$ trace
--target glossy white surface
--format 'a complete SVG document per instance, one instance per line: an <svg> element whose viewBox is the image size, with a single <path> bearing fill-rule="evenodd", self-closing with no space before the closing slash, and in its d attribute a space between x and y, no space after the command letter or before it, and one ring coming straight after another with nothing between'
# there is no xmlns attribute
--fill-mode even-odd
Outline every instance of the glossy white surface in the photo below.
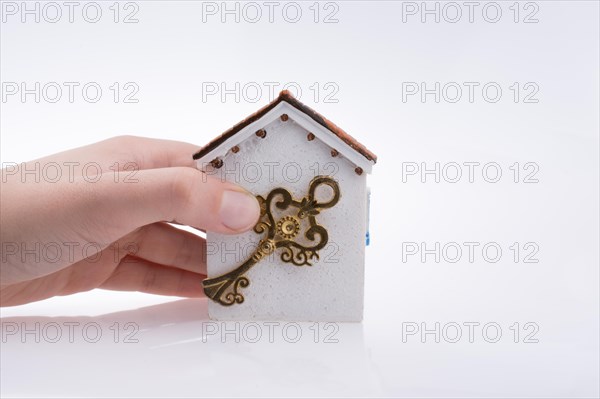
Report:
<svg viewBox="0 0 600 399"><path fill-rule="evenodd" d="M370 362L361 324L346 324L339 327L301 323L264 324L260 321L249 327L238 323L239 335L235 334L236 322L223 323L208 321L206 301L187 299L94 316L32 317L7 317L4 310L2 321L5 334L13 323L18 324L19 333L5 336L2 352L2 396L135 396L139 397L172 396L276 396L293 388L289 395L351 395L381 392L380 383L369 366ZM85 295L98 301L114 301L115 293L98 292ZM31 334L20 335L25 326L34 331L36 323L40 323L40 343L35 343L36 336ZM143 298L135 302L158 302L158 298ZM340 363L356 365L350 370L340 367ZM62 338L56 340L56 331L62 331ZM48 327L48 323L56 323L57 327ZM97 339L97 331L101 331L102 337ZM73 333L69 339L69 327Z"/></svg>
<svg viewBox="0 0 600 399"><path fill-rule="evenodd" d="M408 336L403 343L399 312L405 315L402 319L418 323L429 318L403 307L385 316L380 309L370 307L364 323L340 323L332 325L308 323L278 323L213 322L207 319L206 300L172 300L146 295L97 291L70 298L58 298L24 307L2 310L2 393L4 397L19 396L195 397L236 396L246 397L351 396L435 396L446 397L577 396L595 392L594 341L598 338L594 331L585 331L573 323L539 322L541 329L535 336L539 343L514 343L510 319L466 317L462 320L444 319L442 326L457 321L462 327L464 336L456 343L451 343L456 333L448 326L437 344L434 336ZM503 330L502 337L497 343L487 343L479 325L470 344L463 321L484 323L497 321ZM24 333L26 328L33 332L39 322L39 344L34 333ZM9 334L9 324L18 326L16 334ZM73 301L87 304L86 309L73 305ZM490 330L487 339L495 339L494 331ZM58 340L56 331L61 331L62 337Z"/></svg>
<svg viewBox="0 0 600 399"><path fill-rule="evenodd" d="M303 89L301 99L354 135L380 158L368 180L372 190L370 222L372 245L366 250L365 311L363 324L339 325L338 343L313 342L309 325L304 325L303 340L291 344L281 335L271 342L222 342L218 334L206 338L206 302L114 292L96 291L0 310L3 333L16 326L53 328L50 323L99 323L103 339L95 345L79 334L73 342L36 342L30 333L22 344L20 334L6 336L0 350L0 393L3 397L54 396L224 396L553 397L599 397L599 181L599 38L597 2L537 1L539 23L521 23L534 10L521 2L519 23L513 23L512 2L500 2L503 20L493 24L481 19L482 2L470 24L466 7L461 22L422 23L418 13L402 23L403 2L337 2L339 24L313 23L312 2L302 3L304 19L296 24L277 21L222 23L219 14L203 22L201 2L138 2L138 24L113 24L107 2L100 23L21 23L19 19L1 23L1 81L28 82L98 82L105 91L101 102L63 101L55 103L12 100L1 103L1 162L25 161L123 133L188 141L202 145L270 100L265 82L295 83ZM474 102L468 101L466 88L459 103L414 97L402 102L402 82L426 82L429 88L449 82L495 82L503 88L503 98L495 103L484 101L478 89ZM403 166L480 162L472 184L465 166L461 182L421 180L421 174L402 176ZM229 88L255 81L264 89L258 102L217 95L202 97L205 82L226 83ZM407 255L402 246L425 243L427 249L458 242L464 252L459 262L449 262L450 253L436 262L433 256ZM137 82L139 103L114 103L109 85ZM536 82L538 103L515 102L510 86ZM122 332L128 322L138 324L137 343L112 342L116 322ZM501 182L488 184L481 176L482 165L495 161L503 171ZM504 253L496 264L484 260L480 249L489 242L497 243ZM432 329L440 322L439 344L433 335L405 335L417 326ZM538 165L537 183L523 183L528 162ZM523 262L528 242L537 244L536 263ZM471 263L464 242L480 243ZM467 323L479 323L471 342ZM521 250L516 263L511 247L517 241ZM510 167L519 162L518 184ZM337 84L337 94L325 86L328 82ZM457 324L461 329L461 338L455 344ZM320 19L333 10L321 8ZM495 344L495 329L503 331ZM325 102L326 95L339 101Z"/></svg>

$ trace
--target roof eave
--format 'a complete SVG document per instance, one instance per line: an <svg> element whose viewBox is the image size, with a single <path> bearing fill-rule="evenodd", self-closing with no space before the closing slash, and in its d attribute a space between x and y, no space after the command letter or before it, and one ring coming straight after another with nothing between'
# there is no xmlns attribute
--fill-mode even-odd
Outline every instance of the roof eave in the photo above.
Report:
<svg viewBox="0 0 600 399"><path fill-rule="evenodd" d="M216 158L223 158L230 150L230 149L255 134L255 132L279 118L283 114L287 114L289 118L297 123L327 145L336 150L353 164L361 168L365 173L370 173L375 162L368 159L351 147L339 137L301 110L286 101L281 101L256 120L254 120L241 129L198 157L194 157L200 166L209 163Z"/></svg>

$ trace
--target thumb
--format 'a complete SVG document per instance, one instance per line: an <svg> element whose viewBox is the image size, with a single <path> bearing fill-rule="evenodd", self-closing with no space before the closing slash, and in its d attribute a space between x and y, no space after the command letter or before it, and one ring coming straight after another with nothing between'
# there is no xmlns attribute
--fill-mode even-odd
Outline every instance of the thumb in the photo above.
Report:
<svg viewBox="0 0 600 399"><path fill-rule="evenodd" d="M94 185L92 192L93 201L98 200L98 206L93 208L91 216L98 219L98 223L108 223L114 230L115 237L106 237L116 239L141 226L160 221L175 222L215 232L230 234L246 231L257 223L260 212L260 207L256 197L237 185L214 178L196 169L187 167L174 167L139 171L132 180L127 172L118 172L115 176L109 175L110 180L102 178L101 184Z"/></svg>

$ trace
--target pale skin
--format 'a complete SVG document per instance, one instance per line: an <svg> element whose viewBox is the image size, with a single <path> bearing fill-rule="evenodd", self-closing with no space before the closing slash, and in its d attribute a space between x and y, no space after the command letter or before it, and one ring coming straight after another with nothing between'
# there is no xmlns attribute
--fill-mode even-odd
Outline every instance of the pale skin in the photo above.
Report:
<svg viewBox="0 0 600 399"><path fill-rule="evenodd" d="M0 194L2 258L0 273L0 306L13 306L61 295L68 295L97 288L187 297L203 297L201 281L206 277L206 243L203 238L172 226L168 222L191 226L201 230L232 234L248 230L257 222L260 210L255 197L240 187L207 175L197 169L192 156L199 146L181 142L125 136L114 138L26 163L27 171L39 167L39 172L23 173L23 164L3 169ZM82 169L91 162L100 165L101 172L94 168ZM55 164L60 172L57 180Z"/></svg>

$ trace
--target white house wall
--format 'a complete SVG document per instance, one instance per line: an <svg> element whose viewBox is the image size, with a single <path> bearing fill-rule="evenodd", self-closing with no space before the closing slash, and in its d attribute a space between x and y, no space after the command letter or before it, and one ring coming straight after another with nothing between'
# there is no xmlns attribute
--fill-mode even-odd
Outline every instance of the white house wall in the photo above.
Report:
<svg viewBox="0 0 600 399"><path fill-rule="evenodd" d="M298 266L280 261L281 250L262 260L246 274L250 281L250 286L241 289L245 299L244 303L226 307L209 301L209 313L213 319L228 320L358 321L362 319L363 301L365 232L366 228L366 172L359 176L355 172L356 165L341 156L332 157L330 147L318 139L307 141L307 131L290 117L285 123L278 118L265 125L255 124L256 130L263 128L268 132L264 139L251 134L241 142L228 142L240 148L238 153L229 152L221 157L224 165L219 169L211 168L209 155L198 161L198 167L214 177L235 182L254 194L266 196L273 188L284 187L298 200L307 194L309 184L316 175L331 175L339 182L341 198L333 208L323 210L316 221L329 231L328 245L320 251L320 260L316 260L312 266ZM262 236L251 231L243 234L231 236L208 232L207 236L208 246L207 255L209 279L235 269L251 255Z"/></svg>

